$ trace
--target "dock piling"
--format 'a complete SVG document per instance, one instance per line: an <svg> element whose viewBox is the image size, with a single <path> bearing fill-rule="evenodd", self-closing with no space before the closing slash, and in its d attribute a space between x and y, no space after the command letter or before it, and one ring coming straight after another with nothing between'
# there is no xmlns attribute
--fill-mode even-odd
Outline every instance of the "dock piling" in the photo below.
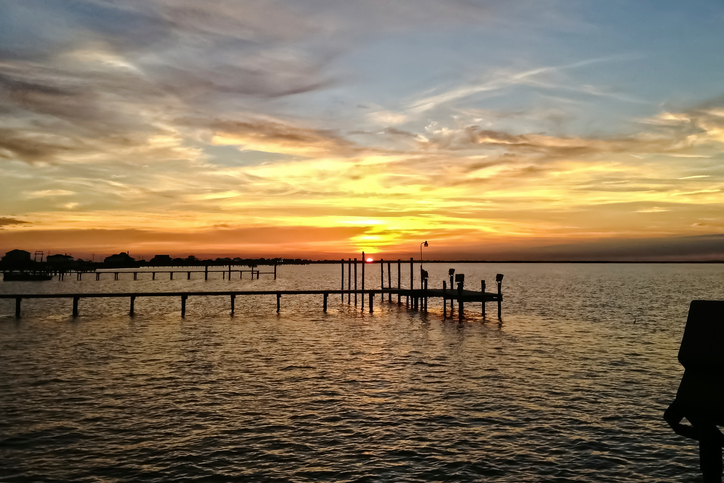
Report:
<svg viewBox="0 0 724 483"><path fill-rule="evenodd" d="M497 299L498 309L498 317L500 320L502 313L502 286L503 274L497 274L496 276L496 280L498 295Z"/></svg>
<svg viewBox="0 0 724 483"><path fill-rule="evenodd" d="M483 296L483 299L481 303L482 309L481 307L482 312L482 316L485 317L486 315L485 299L484 298L485 296L486 284L485 280L481 280L481 292Z"/></svg>
<svg viewBox="0 0 724 483"><path fill-rule="evenodd" d="M186 295L182 295L181 300L181 317L183 318L185 317L186 307L186 303L188 296Z"/></svg>
<svg viewBox="0 0 724 483"><path fill-rule="evenodd" d="M96 274L96 281L99 281L100 279L100 274L98 271Z"/></svg>
<svg viewBox="0 0 724 483"><path fill-rule="evenodd" d="M328 301L328 296L329 294L325 292L323 295L323 312L327 313Z"/></svg>
<svg viewBox="0 0 724 483"><path fill-rule="evenodd" d="M392 295L391 291L392 287L391 270L391 262L387 262L388 283L388 289L390 289L390 291L388 294L388 303L392 303Z"/></svg>
<svg viewBox="0 0 724 483"><path fill-rule="evenodd" d="M277 305L276 310L278 314L280 311L280 307L281 295L280 293L277 293L276 297L277 303Z"/></svg>
<svg viewBox="0 0 724 483"><path fill-rule="evenodd" d="M135 298L136 298L135 296L131 296L130 299L130 309L129 314L132 318L134 316L134 312Z"/></svg>
<svg viewBox="0 0 724 483"><path fill-rule="evenodd" d="M357 296L358 298L357 291L358 282L357 263L357 258L354 258L354 288L355 292L354 297L354 304L356 307L357 303Z"/></svg>
<svg viewBox="0 0 724 483"><path fill-rule="evenodd" d="M348 291L348 295L347 300L348 306L351 302L351 278L352 264L352 260L350 257L348 260L348 285L347 283Z"/></svg>
<svg viewBox="0 0 724 483"><path fill-rule="evenodd" d="M80 297L76 296L74 297L73 298L73 311L72 313L73 317L78 317L78 312L79 314L78 308L79 298Z"/></svg>
<svg viewBox="0 0 724 483"><path fill-rule="evenodd" d="M137 280L138 272L134 272L133 275L134 278L133 278L135 282Z"/></svg>
<svg viewBox="0 0 724 483"><path fill-rule="evenodd" d="M373 313L373 306L374 294L373 292L369 292L369 312L372 313Z"/></svg>
<svg viewBox="0 0 724 483"><path fill-rule="evenodd" d="M384 260L382 259L380 259L380 271L381 275L380 280L380 286L381 290L384 290ZM363 262L364 264L364 259Z"/></svg>
<svg viewBox="0 0 724 483"><path fill-rule="evenodd" d="M398 300L397 299L398 306L401 302L401 295L398 290L401 290L401 261L402 260L398 259L398 267L397 282L398 294L397 296Z"/></svg>
<svg viewBox="0 0 724 483"><path fill-rule="evenodd" d="M424 312L427 312L428 308L428 296L427 292L428 288L428 281L426 277L424 281L423 298L423 308Z"/></svg>
<svg viewBox="0 0 724 483"><path fill-rule="evenodd" d="M362 294L361 295L361 307L363 311L364 309L364 301L365 279L365 268L366 260L365 253L363 250L362 254L361 283Z"/></svg>
<svg viewBox="0 0 724 483"><path fill-rule="evenodd" d="M233 293L230 297L230 315L233 316L235 311L235 297L236 297Z"/></svg>
<svg viewBox="0 0 724 483"><path fill-rule="evenodd" d="M464 312L463 289L463 283L461 280L458 284L458 317L459 321L463 321Z"/></svg>
<svg viewBox="0 0 724 483"><path fill-rule="evenodd" d="M21 316L21 304L22 298L20 297L16 297L15 304L15 316L16 318L20 318Z"/></svg>
<svg viewBox="0 0 724 483"><path fill-rule="evenodd" d="M344 259L342 259L341 262L341 288L342 292L344 289ZM344 294L343 292L340 294L341 296L341 301L343 304L344 300Z"/></svg>

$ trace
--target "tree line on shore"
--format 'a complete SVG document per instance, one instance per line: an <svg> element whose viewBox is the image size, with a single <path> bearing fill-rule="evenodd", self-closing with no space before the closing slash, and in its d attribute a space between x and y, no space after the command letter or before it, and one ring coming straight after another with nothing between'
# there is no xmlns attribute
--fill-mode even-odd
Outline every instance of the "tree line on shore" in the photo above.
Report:
<svg viewBox="0 0 724 483"><path fill-rule="evenodd" d="M112 268L170 267L179 266L215 266L238 265L254 267L260 265L309 264L310 260L285 258L261 258L221 257L213 259L201 259L191 255L184 258L167 255L156 255L149 261L137 260L126 252L112 255L98 262L74 258L66 254L56 254L45 257L39 252L33 257L26 250L10 250L0 261L0 269L7 270L60 271L78 270L83 271L92 271L97 269Z"/></svg>

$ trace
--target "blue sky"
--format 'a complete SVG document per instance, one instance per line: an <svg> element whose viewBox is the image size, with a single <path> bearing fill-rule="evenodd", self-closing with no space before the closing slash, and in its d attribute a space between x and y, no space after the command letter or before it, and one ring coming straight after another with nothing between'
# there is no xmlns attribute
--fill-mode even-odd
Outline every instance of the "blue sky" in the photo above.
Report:
<svg viewBox="0 0 724 483"><path fill-rule="evenodd" d="M529 1L487 2L470 0L312 1L77 0L60 2L32 0L0 4L0 248L39 248L79 253L126 250L145 253L239 253L332 256L357 251L404 254L419 239L431 239L440 256L535 257L541 247L642 245L723 234L724 145L724 5L720 2ZM267 234L267 239L248 235L251 228ZM707 249L701 257L724 257Z"/></svg>

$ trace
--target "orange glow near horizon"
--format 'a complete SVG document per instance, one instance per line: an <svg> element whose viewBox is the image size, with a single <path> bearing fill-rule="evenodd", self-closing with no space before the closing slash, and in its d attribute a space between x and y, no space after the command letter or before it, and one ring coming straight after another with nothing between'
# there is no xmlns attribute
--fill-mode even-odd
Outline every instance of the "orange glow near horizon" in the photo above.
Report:
<svg viewBox="0 0 724 483"><path fill-rule="evenodd" d="M593 258L617 248L689 237L724 237L724 98L711 96L711 82L722 68L709 62L692 61L691 40L704 47L704 24L688 42L669 42L658 52L640 51L641 59L584 49L557 48L560 24L546 26L546 19L565 18L569 8L545 17L535 35L556 32L544 42L521 42L518 21L492 21L480 30L481 17L469 16L475 2L454 2L441 10L402 5L392 13L382 2L325 3L265 2L208 2L199 12L167 2L148 8L126 1L123 18L154 18L128 29L106 31L116 7L98 8L97 15L78 15L73 7L8 1L8 9L25 12L9 18L21 23L0 64L0 82L8 93L0 102L0 253L13 249L42 250L85 257L127 251L141 255L339 258L364 252L378 259L419 257L421 240L430 240L425 259L545 256L555 245L574 255L585 245ZM724 257L724 248L676 249L667 246L649 256ZM434 31L438 49L456 45L434 60L417 42L420 29ZM29 20L57 18L59 26L49 38ZM518 9L481 9L481 16L519 15ZM150 42L145 48L128 48L145 39L173 38L175 42ZM722 29L710 30L708 45L719 45ZM478 49L494 37L496 49ZM638 68L649 54L652 69ZM429 75L409 77L424 67ZM681 73L689 73L684 94ZM623 26L620 35L636 34ZM368 13L351 16L359 7Z"/></svg>

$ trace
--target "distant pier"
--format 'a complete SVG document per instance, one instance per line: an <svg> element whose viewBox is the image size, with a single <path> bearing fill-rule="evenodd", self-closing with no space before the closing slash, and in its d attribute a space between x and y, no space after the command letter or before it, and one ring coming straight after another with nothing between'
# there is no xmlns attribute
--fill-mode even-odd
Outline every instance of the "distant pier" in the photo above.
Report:
<svg viewBox="0 0 724 483"><path fill-rule="evenodd" d="M192 270L165 270L161 269L139 270L123 270L103 269L103 271L91 270L51 270L41 272L48 276L45 281L57 276L59 282L65 280L66 275L70 277L75 274L75 279L79 281L83 279L83 275L95 275L95 281L101 281L101 275L109 274L113 276L113 280L120 280L120 276L126 274L132 275L134 280L138 280L140 275L150 274L152 280L156 280L158 274L168 274L170 280L173 280L175 274L183 276L184 273L189 281L192 273L204 273L204 279L207 281L210 273L222 273L222 278L231 280L233 275L239 274L239 278L243 279L244 274L250 274L251 279L259 279L261 275L272 275L276 281L277 275L277 265L273 265L273 269L266 271L262 271L254 268L246 269L232 269L230 265L228 269L223 269L209 270L209 266L205 266L203 270L196 269ZM3 270L3 274L9 274L10 276L5 275L3 279L10 280L20 280L22 274L31 273L30 271L8 270ZM34 280L41 280L39 277ZM34 274L39 272L33 271Z"/></svg>

